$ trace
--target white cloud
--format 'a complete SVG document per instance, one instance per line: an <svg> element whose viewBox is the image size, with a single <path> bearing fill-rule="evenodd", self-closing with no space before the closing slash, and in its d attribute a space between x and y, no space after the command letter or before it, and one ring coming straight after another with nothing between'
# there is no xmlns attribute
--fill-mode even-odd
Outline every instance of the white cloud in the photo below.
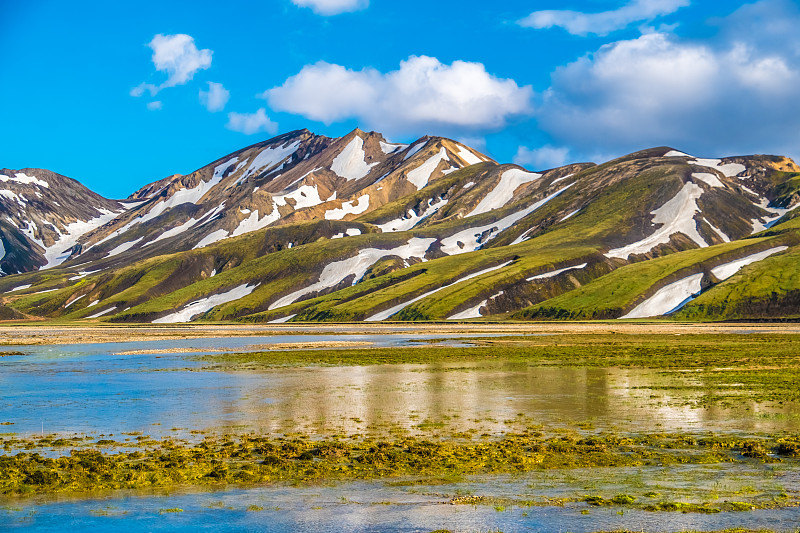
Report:
<svg viewBox="0 0 800 533"><path fill-rule="evenodd" d="M535 170L545 170L566 165L569 161L569 149L565 147L557 147L546 145L539 148L532 149L522 146L519 147L517 152L513 158L513 162L521 166L527 166Z"/></svg>
<svg viewBox="0 0 800 533"><path fill-rule="evenodd" d="M160 101L152 101L147 104L147 109L152 111L153 110L158 110L162 109L162 102Z"/></svg>
<svg viewBox="0 0 800 533"><path fill-rule="evenodd" d="M347 12L352 12L364 9L369 6L369 0L291 0L293 4L302 7L309 7L316 13L320 15L327 16L335 15Z"/></svg>
<svg viewBox="0 0 800 533"><path fill-rule="evenodd" d="M202 105L210 112L215 112L223 110L228 101L230 96L230 92L224 88L223 84L212 82L208 82L208 91L199 90L199 98Z"/></svg>
<svg viewBox="0 0 800 533"><path fill-rule="evenodd" d="M212 57L212 51L208 49L198 50L191 36L184 34L167 35L157 34L148 45L153 51L152 60L157 71L168 73L168 78L165 82L158 86L151 84L143 83L131 90L130 95L137 97L148 91L153 95L165 88L185 84L200 70L208 69L211 65Z"/></svg>
<svg viewBox="0 0 800 533"><path fill-rule="evenodd" d="M256 113L249 114L232 112L228 113L228 122L225 128L235 131L247 134L253 134L263 132L271 134L276 134L279 125L268 118L264 108L260 108Z"/></svg>
<svg viewBox="0 0 800 533"><path fill-rule="evenodd" d="M671 34L655 33L602 46L597 52L556 70L537 110L538 124L557 144L571 146L579 153L600 151L620 154L649 146L668 145L700 155L719 155L749 153L778 153L797 157L800 137L800 40L789 28L800 26L800 10L783 0L765 0L742 8L728 19L721 19L719 35L705 41L685 41ZM768 40L764 34L775 31L776 25L785 29L785 33L772 34ZM774 47L774 40L783 38L784 47ZM766 12L781 20L771 21ZM728 31L734 22L738 31Z"/></svg>
<svg viewBox="0 0 800 533"><path fill-rule="evenodd" d="M690 0L633 0L626 5L615 10L596 13L587 13L569 10L547 10L537 11L522 19L518 23L523 26L539 29L555 27L561 27L571 34L584 36L590 34L594 34L602 36L617 30L623 29L636 22L649 22L658 17L670 14L690 4Z"/></svg>
<svg viewBox="0 0 800 533"><path fill-rule="evenodd" d="M327 124L351 118L357 119L365 126L391 134L404 134L445 129L456 130L482 130L502 127L509 118L530 113L533 92L530 86L519 87L514 80L498 78L488 73L483 64L456 60L452 65L443 64L435 58L424 56L412 56L401 62L399 70L383 73L370 67L357 71L338 65L321 62L306 66L297 74L287 79L281 86L269 90L262 94L273 109L301 115Z"/></svg>

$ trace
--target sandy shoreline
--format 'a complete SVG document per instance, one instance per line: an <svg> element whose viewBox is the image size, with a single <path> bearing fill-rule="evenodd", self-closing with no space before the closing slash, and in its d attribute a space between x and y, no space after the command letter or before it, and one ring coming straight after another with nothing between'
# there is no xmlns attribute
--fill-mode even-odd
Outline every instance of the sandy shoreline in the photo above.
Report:
<svg viewBox="0 0 800 533"><path fill-rule="evenodd" d="M484 324L398 323L376 324L357 323L347 324L290 324L268 325L175 325L163 326L141 325L47 325L39 323L7 325L0 326L0 346L122 342L206 338L290 335L392 334L397 333L431 335L464 334L472 335L493 334L523 335L530 334L629 334L637 335L658 334L688 334L775 333L800 334L800 324L712 324L594 322L590 323L538 323Z"/></svg>

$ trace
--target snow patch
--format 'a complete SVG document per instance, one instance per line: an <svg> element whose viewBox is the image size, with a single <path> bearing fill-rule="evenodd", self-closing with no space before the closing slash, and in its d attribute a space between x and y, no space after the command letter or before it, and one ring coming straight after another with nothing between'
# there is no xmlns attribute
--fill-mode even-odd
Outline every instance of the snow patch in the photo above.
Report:
<svg viewBox="0 0 800 533"><path fill-rule="evenodd" d="M687 277L661 288L652 296L637 306L627 314L621 317L621 319L635 318L644 318L664 315L680 308L693 299L702 290L701 283L704 274L698 273Z"/></svg>
<svg viewBox="0 0 800 533"><path fill-rule="evenodd" d="M252 293L258 285L250 285L244 284L225 292L206 297L188 304L178 311L161 318L155 320L151 323L166 323L189 322L195 317L208 311L217 306L231 302L242 298Z"/></svg>
<svg viewBox="0 0 800 533"><path fill-rule="evenodd" d="M47 264L40 269L45 269L59 265L68 259L72 252L73 247L83 235L101 226L114 219L120 213L102 209L98 210L103 214L95 218L85 221L80 220L66 225L63 233L56 228L59 238L52 246L48 247L43 246L45 249L45 257Z"/></svg>
<svg viewBox="0 0 800 533"><path fill-rule="evenodd" d="M16 173L14 177L11 177L0 173L0 181L5 182L10 181L28 185L31 184L46 188L49 188L49 183L45 181L32 176L29 176L25 174L20 172L21 173Z"/></svg>
<svg viewBox="0 0 800 533"><path fill-rule="evenodd" d="M369 207L370 198L369 194L364 194L354 201L344 202L340 208L331 209L325 212L324 218L328 220L340 220L349 214L363 214Z"/></svg>
<svg viewBox="0 0 800 533"><path fill-rule="evenodd" d="M33 285L31 284L28 284L24 285L18 286L8 290L7 292L12 292L29 288Z"/></svg>
<svg viewBox="0 0 800 533"><path fill-rule="evenodd" d="M454 255L474 251L500 233L562 193L573 185L571 184L524 209L511 214L495 222L476 227L468 228L442 240L442 251L449 255ZM519 238L511 244L517 244L525 239Z"/></svg>
<svg viewBox="0 0 800 533"><path fill-rule="evenodd" d="M713 188L721 188L725 187L724 183L720 181L716 175L708 173L693 173L692 177L701 181Z"/></svg>
<svg viewBox="0 0 800 533"><path fill-rule="evenodd" d="M229 236L233 237L264 228L276 221L281 217L276 207L273 204L273 211L260 220L258 210L253 211L248 218L242 220L234 231Z"/></svg>
<svg viewBox="0 0 800 533"><path fill-rule="evenodd" d="M69 307L76 302L86 296L86 294L84 294L77 297L70 302L64 306L65 309Z"/></svg>
<svg viewBox="0 0 800 533"><path fill-rule="evenodd" d="M235 156L227 161L215 167L213 174L214 178L221 178L225 170L238 161L238 156Z"/></svg>
<svg viewBox="0 0 800 533"><path fill-rule="evenodd" d="M422 149L427 143L427 141L421 141L409 149L404 157L404 161L410 158Z"/></svg>
<svg viewBox="0 0 800 533"><path fill-rule="evenodd" d="M566 221L567 220L575 215L580 212L582 208L580 208L568 214L559 221L560 222Z"/></svg>
<svg viewBox="0 0 800 533"><path fill-rule="evenodd" d="M402 144L396 144L386 143L382 141L379 141L380 146L382 151L386 154L390 154L400 149L405 149L408 145Z"/></svg>
<svg viewBox="0 0 800 533"><path fill-rule="evenodd" d="M262 150L253 160L243 175L237 182L237 184L242 182L248 177L263 170L269 170L295 153L300 145L300 141L296 141L292 143L287 143L278 147L268 147Z"/></svg>
<svg viewBox="0 0 800 533"><path fill-rule="evenodd" d="M475 209L464 217L469 217L503 207L512 200L516 189L522 185L534 181L542 176L541 174L528 172L520 169L511 169L506 171L502 174L499 182L480 202Z"/></svg>
<svg viewBox="0 0 800 533"><path fill-rule="evenodd" d="M405 231L411 229L422 220L428 217L436 212L447 203L447 199L439 199L435 201L430 199L426 208L421 214L417 214L415 210L412 209L408 211L406 216L392 220L386 223L377 225L383 233L390 232Z"/></svg>
<svg viewBox="0 0 800 533"><path fill-rule="evenodd" d="M377 163L367 164L365 160L366 156L363 146L363 141L359 136L355 136L341 152L334 159L330 167L333 172L339 176L348 180L357 180L366 176Z"/></svg>
<svg viewBox="0 0 800 533"><path fill-rule="evenodd" d="M447 320L459 320L475 318L480 318L483 316L480 312L481 308L486 306L488 302L488 299L486 299L474 306L465 310L447 317Z"/></svg>
<svg viewBox="0 0 800 533"><path fill-rule="evenodd" d="M121 244L117 246L108 252L107 257L112 257L120 254L130 249L144 239L142 236L141 238Z"/></svg>
<svg viewBox="0 0 800 533"><path fill-rule="evenodd" d="M101 316L105 315L113 311L118 307L115 306L99 312L92 315L87 316L86 318L97 318Z"/></svg>
<svg viewBox="0 0 800 533"><path fill-rule="evenodd" d="M730 238L723 232L719 229L713 225L705 218L703 218L704 222L709 225L709 226L723 241L724 242L730 242Z"/></svg>
<svg viewBox="0 0 800 533"><path fill-rule="evenodd" d="M336 286L349 276L354 275L353 285L359 282L370 266L382 258L389 256L397 256L405 260L415 257L424 259L424 254L436 239L430 238L423 239L414 237L404 245L389 250L370 248L362 249L354 256L343 260L330 263L325 266L319 276L318 281L308 286L293 292L279 299L268 307L270 311L293 303L304 295L330 288Z"/></svg>
<svg viewBox="0 0 800 533"><path fill-rule="evenodd" d="M199 219L191 218L182 224L166 231L153 240L146 243L142 246L148 246L162 240L176 236L188 230L198 223Z"/></svg>
<svg viewBox="0 0 800 533"><path fill-rule="evenodd" d="M604 255L610 258L614 257L628 260L629 255L647 253L658 245L669 243L672 234L681 232L701 247L709 246L698 233L694 215L700 211L696 201L703 193L703 189L693 183L686 183L679 193L660 208L652 212L654 224L662 224L662 227L649 237L621 248L611 250Z"/></svg>
<svg viewBox="0 0 800 533"><path fill-rule="evenodd" d="M281 323L285 323L287 322L296 316L298 315L296 314L291 314L291 315L273 320L269 321L268 323L278 324Z"/></svg>
<svg viewBox="0 0 800 533"><path fill-rule="evenodd" d="M424 163L407 174L406 179L415 186L419 190L426 186L433 173L442 161L450 161L446 150L443 146L438 153L430 157Z"/></svg>
<svg viewBox="0 0 800 533"><path fill-rule="evenodd" d="M294 209L296 210L308 207L312 207L324 203L320 197L317 185L303 185L290 193L279 195L273 195L273 201L279 206L283 206L287 205L287 200L290 199L294 201Z"/></svg>
<svg viewBox="0 0 800 533"><path fill-rule="evenodd" d="M676 150L672 150L663 155L663 157L694 157L684 153Z"/></svg>
<svg viewBox="0 0 800 533"><path fill-rule="evenodd" d="M689 163L694 165L717 169L726 177L734 177L746 170L746 166L736 163L722 164L722 161L718 159L697 159L693 161L689 161Z"/></svg>
<svg viewBox="0 0 800 533"><path fill-rule="evenodd" d="M16 202L20 207L24 208L26 207L26 203L24 199L12 191L8 190L0 190L0 196L5 197Z"/></svg>
<svg viewBox="0 0 800 533"><path fill-rule="evenodd" d="M565 180L575 175L576 174L572 173L553 180L550 184L551 186L555 184Z"/></svg>
<svg viewBox="0 0 800 533"><path fill-rule="evenodd" d="M484 161L476 155L468 148L461 145L457 145L458 149L456 155L466 162L468 166L480 163Z"/></svg>
<svg viewBox="0 0 800 533"><path fill-rule="evenodd" d="M438 288L434 289L412 299L375 314L365 319L365 321L381 321L389 318L411 304L428 297L440 291L459 283L478 277L496 270L502 269L513 262L512 260L502 264L475 272L464 277L450 282Z"/></svg>
<svg viewBox="0 0 800 533"><path fill-rule="evenodd" d="M721 281L725 280L732 276L742 268L748 265L762 260L774 254L787 250L788 246L779 246L754 254L745 257L731 262L720 265L712 269L711 273Z"/></svg>
<svg viewBox="0 0 800 533"><path fill-rule="evenodd" d="M356 228L349 228L347 229L346 230L346 234L349 236L354 236L361 235L362 233L360 229Z"/></svg>
<svg viewBox="0 0 800 533"><path fill-rule="evenodd" d="M204 247L219 241L227 237L229 233L223 229L219 229L208 234L195 245L192 249L196 249Z"/></svg>
<svg viewBox="0 0 800 533"><path fill-rule="evenodd" d="M583 263L583 264L567 267L559 269L542 274L533 276L526 279L527 281L531 281L543 279L547 279L555 277L562 273L572 270L582 269L586 267L588 263Z"/></svg>

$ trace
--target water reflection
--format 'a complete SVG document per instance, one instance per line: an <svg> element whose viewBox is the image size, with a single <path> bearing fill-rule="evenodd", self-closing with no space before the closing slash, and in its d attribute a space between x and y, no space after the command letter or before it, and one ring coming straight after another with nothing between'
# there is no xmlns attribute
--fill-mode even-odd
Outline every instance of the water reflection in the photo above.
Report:
<svg viewBox="0 0 800 533"><path fill-rule="evenodd" d="M489 362L273 369L259 372L211 372L186 369L201 365L178 354L113 356L110 347L83 350L76 346L42 347L32 356L4 358L0 363L0 422L13 422L7 429L23 436L45 433L117 433L138 431L158 437L188 430L255 431L262 433L304 432L314 434L381 432L399 428L411 432L430 432L442 428L455 431L503 432L534 424L553 426L585 423L596 429L680 431L788 431L800 428L800 409L793 402L774 408L745 401L731 409L704 402L705 396L719 393L702 387L702 375L641 369L532 367L526 364ZM232 339L199 339L209 345L230 344ZM161 345L197 343L198 339L157 342ZM395 343L418 339L394 337L378 342ZM284 338L272 337L271 342L287 342ZM123 343L128 350L137 343ZM253 344L252 337L240 341Z"/></svg>

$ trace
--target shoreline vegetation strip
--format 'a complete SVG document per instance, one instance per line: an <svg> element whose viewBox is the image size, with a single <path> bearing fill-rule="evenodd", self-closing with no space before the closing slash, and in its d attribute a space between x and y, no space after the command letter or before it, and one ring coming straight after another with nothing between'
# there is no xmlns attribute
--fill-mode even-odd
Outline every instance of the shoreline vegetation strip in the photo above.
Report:
<svg viewBox="0 0 800 533"><path fill-rule="evenodd" d="M571 432L546 436L536 429L494 437L464 432L435 438L401 436L381 438L361 437L330 437L319 439L296 435L276 438L256 435L208 436L196 443L166 439L158 442L141 435L134 444L106 439L80 446L68 439L30 439L4 438L0 441L7 454L0 456L0 493L6 497L46 494L90 495L94 491L133 489L167 489L188 486L222 487L277 483L290 484L313 484L360 480L401 481L413 484L458 482L466 477L578 468L699 465L730 463L755 464L783 464L795 469L800 458L800 435L779 435L751 438L711 435L694 437L677 434L648 434L636 435L605 433L582 435ZM798 506L800 499L784 494L746 509ZM644 510L688 510L657 501L639 504ZM635 502L597 498L578 500L594 505L629 505ZM737 510L721 501L704 511ZM33 452L12 450L27 447L39 450ZM55 454L41 455L46 448Z"/></svg>

